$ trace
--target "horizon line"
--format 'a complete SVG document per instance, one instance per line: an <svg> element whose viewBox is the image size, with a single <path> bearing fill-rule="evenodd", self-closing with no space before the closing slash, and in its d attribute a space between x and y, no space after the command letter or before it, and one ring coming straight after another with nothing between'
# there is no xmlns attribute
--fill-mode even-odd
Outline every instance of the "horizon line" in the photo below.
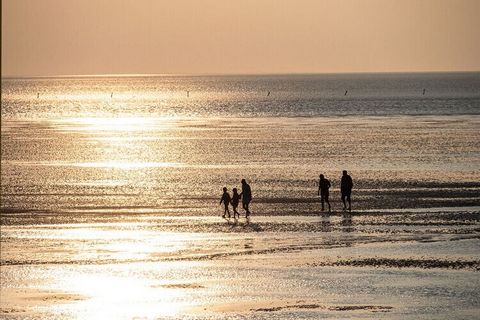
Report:
<svg viewBox="0 0 480 320"><path fill-rule="evenodd" d="M105 73L97 74L70 74L48 75L11 76L9 75L5 76L1 75L1 79L32 79L65 78L96 78L94 77L103 78L116 77L120 78L125 77L125 78L132 77L194 77L217 76L279 76L312 75L357 75L366 74L364 75L373 74L424 74L447 73L480 73L480 70L458 71L451 71L453 70L445 71L439 70L437 71L364 71L342 72L282 72L274 73L276 72L268 73L150 73L113 73L109 74Z"/></svg>

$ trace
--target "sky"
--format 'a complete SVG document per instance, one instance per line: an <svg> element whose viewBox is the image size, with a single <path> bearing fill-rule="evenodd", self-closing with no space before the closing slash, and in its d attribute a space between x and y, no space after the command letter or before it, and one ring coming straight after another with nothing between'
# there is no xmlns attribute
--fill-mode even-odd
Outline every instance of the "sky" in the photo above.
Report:
<svg viewBox="0 0 480 320"><path fill-rule="evenodd" d="M229 74L385 72L476 71L480 71L480 0L169 0L2 0L2 34L1 57L2 77L109 74Z"/></svg>

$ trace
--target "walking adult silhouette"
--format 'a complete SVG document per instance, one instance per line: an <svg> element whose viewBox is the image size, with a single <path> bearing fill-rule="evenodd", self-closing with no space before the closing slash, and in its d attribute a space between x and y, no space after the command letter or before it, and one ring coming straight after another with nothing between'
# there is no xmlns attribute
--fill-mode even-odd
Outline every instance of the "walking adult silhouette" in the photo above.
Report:
<svg viewBox="0 0 480 320"><path fill-rule="evenodd" d="M328 206L328 211L331 212L331 207L329 201L329 189L331 185L329 180L325 178L323 174L320 174L319 178L320 178L319 182L319 186L318 193L320 195L321 205L321 210L324 211L324 203L326 202Z"/></svg>
<svg viewBox="0 0 480 320"><path fill-rule="evenodd" d="M353 186L353 182L351 176L349 175L348 174L346 170L343 170L343 175L341 179L341 197L343 204L344 205L343 210L347 210L346 203L346 199L348 202L348 210L351 211L351 193Z"/></svg>
<svg viewBox="0 0 480 320"><path fill-rule="evenodd" d="M251 203L252 198L251 189L249 185L244 178L241 181L242 187L242 191L240 195L242 200L242 206L243 208L246 212L246 217L248 217L250 215L249 206L250 201Z"/></svg>

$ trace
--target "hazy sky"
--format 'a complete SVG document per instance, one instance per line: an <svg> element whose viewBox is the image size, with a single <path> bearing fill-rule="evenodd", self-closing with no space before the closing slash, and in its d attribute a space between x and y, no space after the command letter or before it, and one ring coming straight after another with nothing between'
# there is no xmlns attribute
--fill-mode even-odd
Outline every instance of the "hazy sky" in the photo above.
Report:
<svg viewBox="0 0 480 320"><path fill-rule="evenodd" d="M135 73L284 73L436 71L480 71L480 0L191 0L2 0L2 76L18 76Z"/></svg>

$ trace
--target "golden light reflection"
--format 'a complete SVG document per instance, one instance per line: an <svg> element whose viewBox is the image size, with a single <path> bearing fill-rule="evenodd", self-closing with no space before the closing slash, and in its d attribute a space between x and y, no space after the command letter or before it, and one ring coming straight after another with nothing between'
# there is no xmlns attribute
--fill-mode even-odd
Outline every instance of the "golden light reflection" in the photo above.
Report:
<svg viewBox="0 0 480 320"><path fill-rule="evenodd" d="M99 162L95 162L77 163L73 166L84 167L110 168L121 169L133 169L154 168L165 168L178 167L182 165L178 163L162 162L131 162L121 161L111 160L113 161Z"/></svg>
<svg viewBox="0 0 480 320"><path fill-rule="evenodd" d="M196 303L191 295L191 287L179 285L179 280L182 284L194 281L188 276L178 278L179 274L172 270L189 269L185 262L176 262L128 263L123 265L115 264L84 269L74 275L63 278L62 288L68 288L68 292L83 298L76 300L74 306L56 305L57 311L62 312L64 307L72 313L72 308L78 312L79 318L98 319L119 319L175 317L184 313ZM181 252L190 241L194 241L200 236L196 234L173 233L167 232L160 233L141 230L113 230L82 228L64 231L71 236L82 239L101 240L109 239L106 243L102 241L92 244L88 254L80 253L75 259L96 259L108 256L116 261L126 259L148 259L148 255L157 254L167 255ZM152 279L152 270L161 275ZM128 224L119 224L116 226L128 226ZM134 241L140 238L144 241Z"/></svg>
<svg viewBox="0 0 480 320"><path fill-rule="evenodd" d="M179 314L186 306L185 299L188 293L184 290L178 290L166 288L159 286L152 286L151 282L144 278L138 278L133 275L125 274L119 272L116 276L109 273L93 274L85 274L66 279L68 288L73 291L87 298L78 302L78 307L84 310L88 310L86 316L90 319L130 319L136 317L145 317L149 318L161 316L174 316Z"/></svg>
<svg viewBox="0 0 480 320"><path fill-rule="evenodd" d="M62 123L71 126L71 130L78 130L91 132L120 131L136 131L167 130L175 127L177 120L175 117L168 117L163 117L100 117L72 118L63 120Z"/></svg>
<svg viewBox="0 0 480 320"><path fill-rule="evenodd" d="M179 119L171 116L159 117L137 117L91 117L63 119L57 125L63 132L70 135L74 133L72 139L78 144L84 155L80 161L69 163L62 162L61 165L67 165L86 168L99 168L129 170L151 168L169 168L181 166L170 157L171 151L166 149L172 146L160 142L165 138L170 139L175 138L174 131L178 124Z"/></svg>

